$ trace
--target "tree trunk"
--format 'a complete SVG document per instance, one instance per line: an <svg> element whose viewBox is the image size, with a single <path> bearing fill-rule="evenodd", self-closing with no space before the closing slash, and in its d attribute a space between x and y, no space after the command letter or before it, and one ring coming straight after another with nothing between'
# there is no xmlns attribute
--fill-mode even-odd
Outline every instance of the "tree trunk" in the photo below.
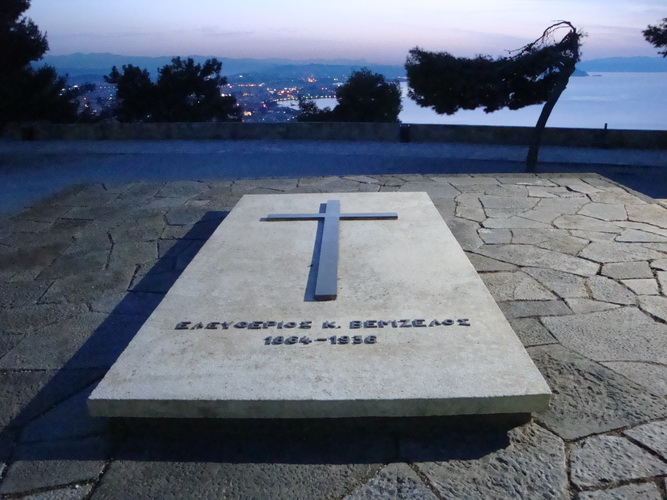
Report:
<svg viewBox="0 0 667 500"><path fill-rule="evenodd" d="M544 105L533 132L531 141L526 161L527 171L534 171L538 161L538 156L544 130L549 117L558 100L568 84L570 76L574 73L575 67L566 69L563 73L563 76L554 88Z"/></svg>

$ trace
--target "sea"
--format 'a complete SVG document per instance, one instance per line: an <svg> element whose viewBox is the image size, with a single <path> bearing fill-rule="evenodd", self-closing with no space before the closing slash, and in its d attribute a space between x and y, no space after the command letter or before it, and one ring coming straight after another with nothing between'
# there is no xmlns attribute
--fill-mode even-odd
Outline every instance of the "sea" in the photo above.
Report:
<svg viewBox="0 0 667 500"><path fill-rule="evenodd" d="M623 73L591 73L587 76L572 77L550 116L547 127L582 128L601 129L605 127L612 129L653 130L667 130L667 72L648 73L625 72ZM407 96L408 91L407 82L401 82L403 97L402 103L403 108L399 118L403 124L445 124L511 126L534 126L542 109L542 105L530 106L517 110L501 110L487 114L481 109L460 111L452 115L440 115L429 108L422 108ZM335 107L337 101L333 99L317 99L319 108ZM291 105L296 107L296 103L292 101Z"/></svg>

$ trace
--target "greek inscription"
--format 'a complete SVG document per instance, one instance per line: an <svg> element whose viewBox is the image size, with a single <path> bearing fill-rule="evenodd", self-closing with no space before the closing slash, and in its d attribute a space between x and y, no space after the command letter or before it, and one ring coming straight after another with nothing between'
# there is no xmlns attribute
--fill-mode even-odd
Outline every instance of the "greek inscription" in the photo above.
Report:
<svg viewBox="0 0 667 500"><path fill-rule="evenodd" d="M298 321L278 322L274 320L257 321L235 321L228 322L214 321L206 323L202 322L182 321L176 323L174 330L197 330L201 329L214 330L227 330L232 327L241 330L245 329L249 330L270 329L275 328L279 330L284 329L312 329L314 323L310 320ZM353 320L349 322L349 329L406 328L415 327L419 328L457 325L467 327L472 326L469 318L434 320L429 321L423 318L415 319L385 320L368 319L364 320ZM339 329L342 327L335 321L324 321L321 325L322 329Z"/></svg>

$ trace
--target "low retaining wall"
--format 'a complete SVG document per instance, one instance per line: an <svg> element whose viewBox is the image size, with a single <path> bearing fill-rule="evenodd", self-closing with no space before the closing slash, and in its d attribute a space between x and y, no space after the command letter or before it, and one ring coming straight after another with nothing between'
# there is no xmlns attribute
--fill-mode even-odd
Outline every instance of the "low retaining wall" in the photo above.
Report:
<svg viewBox="0 0 667 500"><path fill-rule="evenodd" d="M4 135L9 138L28 140L291 140L352 140L375 141L397 141L399 124L389 123L248 123L229 122L231 123L109 123L63 125L45 124L8 128Z"/></svg>
<svg viewBox="0 0 667 500"><path fill-rule="evenodd" d="M18 125L8 126L3 133L4 138L18 140L328 140L361 141L470 143L526 145L530 142L533 127L521 127L404 124L390 123L302 123L295 122L270 124L252 123L107 123L62 125L44 124ZM555 128L546 128L542 144L577 147L656 149L667 149L667 131Z"/></svg>
<svg viewBox="0 0 667 500"><path fill-rule="evenodd" d="M645 130L578 129L574 128L546 128L542 140L543 145L621 149L667 149L667 131ZM533 127L468 126L458 125L410 125L410 137L415 142L449 142L524 145L528 145L532 137Z"/></svg>

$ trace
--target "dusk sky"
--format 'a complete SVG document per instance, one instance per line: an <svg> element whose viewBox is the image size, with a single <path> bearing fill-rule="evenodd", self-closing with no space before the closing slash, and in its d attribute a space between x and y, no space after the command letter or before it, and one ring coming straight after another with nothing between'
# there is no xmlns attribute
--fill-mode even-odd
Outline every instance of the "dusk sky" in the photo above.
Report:
<svg viewBox="0 0 667 500"><path fill-rule="evenodd" d="M584 40L583 59L618 56L658 56L657 50L645 41L641 32L649 24L656 24L667 15L666 0L468 0L461 2L434 0L339 0L325 4L310 0L295 0L280 2L269 0L244 0L235 2L216 0L56 0L33 0L28 14L48 36L50 55L98 52L148 56L197 55L227 57L313 59L362 59L376 63L403 64L409 50L417 45L428 50L449 52L458 56L473 56L477 54L503 55L506 50L518 48L538 38L547 26L558 20L568 20L589 35Z"/></svg>

